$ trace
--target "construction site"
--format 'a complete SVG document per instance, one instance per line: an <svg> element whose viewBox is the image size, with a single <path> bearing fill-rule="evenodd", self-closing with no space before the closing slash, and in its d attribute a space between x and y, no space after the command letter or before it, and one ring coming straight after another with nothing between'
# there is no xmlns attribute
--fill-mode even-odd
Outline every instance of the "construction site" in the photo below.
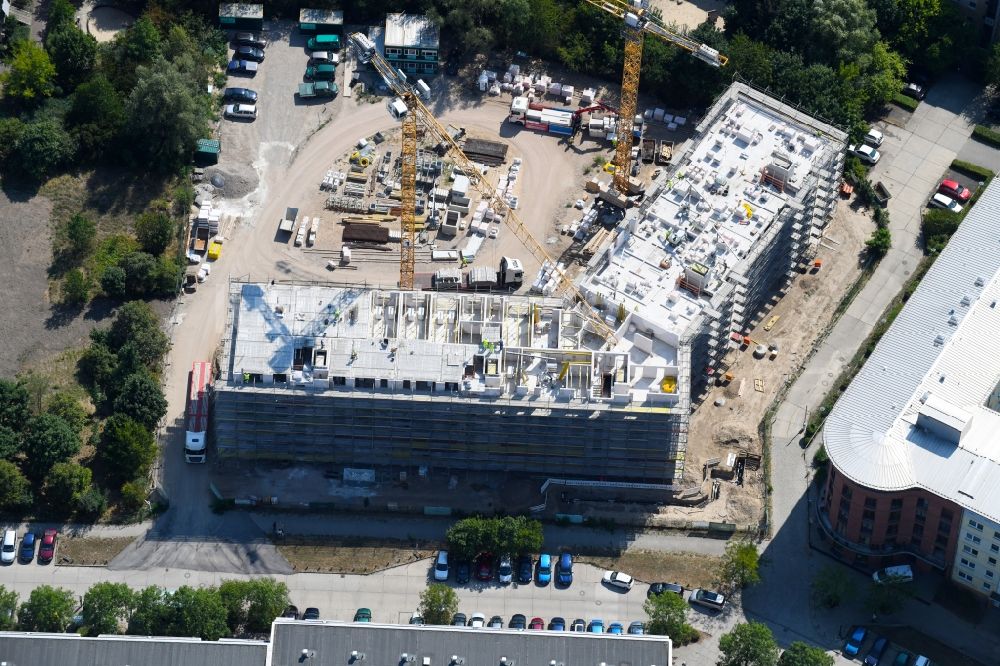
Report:
<svg viewBox="0 0 1000 666"><path fill-rule="evenodd" d="M444 486L499 510L536 510L674 527L707 520L747 526L759 520L763 492L758 425L772 399L813 347L858 270L858 258L869 223L865 215L836 205L846 134L744 84L736 83L699 115L639 103L636 87L627 84L612 104L588 82L577 87L513 65L503 74L482 71L474 83L483 94L477 108L435 119L425 89L398 75L369 43L352 35L346 61L359 76L388 85L384 128L349 141L308 176L314 188L309 196L273 202L254 224L280 249L276 275L232 278L225 287L225 318L217 359L211 439L216 486L228 497L268 497L277 504L323 505L333 498L359 508L446 505ZM724 65L725 57L647 21L638 23L632 38L655 34L714 66ZM576 185L538 195L537 179L554 175L544 150L558 150L579 165L563 179ZM503 116L496 129L470 119L478 112L483 118Z"/></svg>

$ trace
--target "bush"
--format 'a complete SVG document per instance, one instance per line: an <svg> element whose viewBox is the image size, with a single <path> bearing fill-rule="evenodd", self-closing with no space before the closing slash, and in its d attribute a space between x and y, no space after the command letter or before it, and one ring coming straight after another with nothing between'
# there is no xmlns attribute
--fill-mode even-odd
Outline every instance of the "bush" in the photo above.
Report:
<svg viewBox="0 0 1000 666"><path fill-rule="evenodd" d="M65 251L71 259L80 260L90 255L94 250L96 238L96 225L94 221L81 213L73 215L67 223L65 229L66 247Z"/></svg>
<svg viewBox="0 0 1000 666"><path fill-rule="evenodd" d="M81 269L76 268L69 271L64 278L61 289L62 302L67 305L82 305L86 303L89 298L91 286L89 279Z"/></svg>
<svg viewBox="0 0 1000 666"><path fill-rule="evenodd" d="M133 513L138 512L143 506L148 496L148 485L145 479L140 478L123 484L120 490L122 507L127 511Z"/></svg>
<svg viewBox="0 0 1000 666"><path fill-rule="evenodd" d="M885 256L891 247L891 233L887 227L880 227L875 229L870 237L865 243L868 252L874 257L879 258Z"/></svg>
<svg viewBox="0 0 1000 666"><path fill-rule="evenodd" d="M825 446L821 446L814 454L812 463L814 468L822 467L826 466L829 462L829 456L825 450Z"/></svg>
<svg viewBox="0 0 1000 666"><path fill-rule="evenodd" d="M916 110L919 105L919 101L904 95L900 91L892 96L892 101L899 106L911 112Z"/></svg>
<svg viewBox="0 0 1000 666"><path fill-rule="evenodd" d="M177 233L177 225L167 212L163 210L151 210L140 214L135 223L136 235L143 250L153 255L159 255L166 249Z"/></svg>
<svg viewBox="0 0 1000 666"><path fill-rule="evenodd" d="M873 216L873 220L878 228L887 228L889 225L889 212L884 208L878 207L874 209Z"/></svg>
<svg viewBox="0 0 1000 666"><path fill-rule="evenodd" d="M995 173L989 169L976 164L960 160L954 160L951 164L951 168L953 169L981 179L983 182L988 181L994 177Z"/></svg>
<svg viewBox="0 0 1000 666"><path fill-rule="evenodd" d="M542 545L543 537L541 522L522 516L489 517L478 517L467 518L457 522L447 531L446 538L450 549L459 557L473 557L481 552L505 553L515 555L539 551Z"/></svg>
<svg viewBox="0 0 1000 666"><path fill-rule="evenodd" d="M107 510L107 497L106 493L97 487L92 485L89 489L80 494L77 500L77 512L80 517L95 520L101 516Z"/></svg>
<svg viewBox="0 0 1000 666"><path fill-rule="evenodd" d="M78 508L81 496L91 488L92 482L92 470L73 463L64 462L55 464L46 477L43 492L44 497L49 509L56 512L60 515L67 515Z"/></svg>
<svg viewBox="0 0 1000 666"><path fill-rule="evenodd" d="M1000 147L1000 132L996 131L991 128L981 125L976 125L973 132L973 137L983 142L996 147Z"/></svg>
<svg viewBox="0 0 1000 666"><path fill-rule="evenodd" d="M102 291L110 298L117 299L124 299L126 295L126 274L124 269L116 265L107 267L102 274L100 282Z"/></svg>
<svg viewBox="0 0 1000 666"><path fill-rule="evenodd" d="M76 397L67 392L55 392L47 401L46 411L61 418L69 424L76 433L81 433L89 418L87 411Z"/></svg>
<svg viewBox="0 0 1000 666"><path fill-rule="evenodd" d="M929 209L924 214L921 224L921 229L924 240L925 249L930 254L936 254L943 250L952 236L958 228L962 218L960 214L941 209Z"/></svg>

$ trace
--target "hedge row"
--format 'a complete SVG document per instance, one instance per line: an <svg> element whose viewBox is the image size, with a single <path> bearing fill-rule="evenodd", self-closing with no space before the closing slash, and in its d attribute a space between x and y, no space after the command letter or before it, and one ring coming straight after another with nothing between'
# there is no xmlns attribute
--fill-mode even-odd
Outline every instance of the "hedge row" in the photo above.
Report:
<svg viewBox="0 0 1000 666"><path fill-rule="evenodd" d="M901 93L896 93L892 99L894 103L911 112L917 109L920 102Z"/></svg>

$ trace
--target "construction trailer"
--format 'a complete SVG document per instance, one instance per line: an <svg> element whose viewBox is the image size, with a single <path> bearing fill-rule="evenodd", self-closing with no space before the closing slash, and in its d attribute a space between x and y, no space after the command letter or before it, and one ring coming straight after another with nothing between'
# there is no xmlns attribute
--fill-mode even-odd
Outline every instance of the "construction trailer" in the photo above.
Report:
<svg viewBox="0 0 1000 666"><path fill-rule="evenodd" d="M301 8L299 15L299 31L304 34L330 34L343 35L343 11L337 10L306 8Z"/></svg>
<svg viewBox="0 0 1000 666"><path fill-rule="evenodd" d="M219 3L219 27L223 30L235 30L262 31L264 18L264 4L238 3Z"/></svg>

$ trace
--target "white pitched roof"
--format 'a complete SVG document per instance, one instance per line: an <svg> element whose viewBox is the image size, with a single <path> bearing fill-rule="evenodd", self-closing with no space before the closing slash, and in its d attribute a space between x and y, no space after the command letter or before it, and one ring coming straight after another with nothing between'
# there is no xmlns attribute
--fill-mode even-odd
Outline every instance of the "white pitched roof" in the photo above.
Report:
<svg viewBox="0 0 1000 666"><path fill-rule="evenodd" d="M1000 211L1000 184L994 182L982 195L827 418L824 428L824 441L832 462L845 476L866 487L886 491L921 487L993 520L1000 520L1000 416L985 404L1000 380Z"/></svg>

